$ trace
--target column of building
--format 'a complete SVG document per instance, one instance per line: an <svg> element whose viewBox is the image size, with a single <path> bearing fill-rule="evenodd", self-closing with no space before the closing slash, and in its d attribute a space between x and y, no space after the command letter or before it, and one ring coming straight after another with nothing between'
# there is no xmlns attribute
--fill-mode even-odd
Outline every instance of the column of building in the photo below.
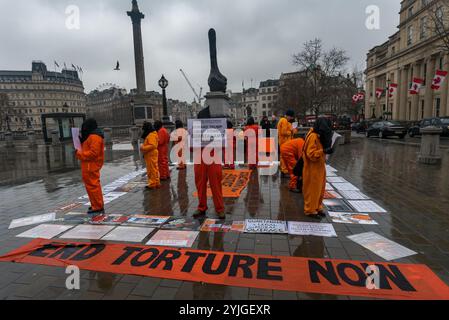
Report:
<svg viewBox="0 0 449 320"><path fill-rule="evenodd" d="M428 118L433 116L434 112L433 101L433 96L434 90L432 90L431 86L432 82L432 78L435 73L436 60L435 57L431 57L427 59L426 63L427 67L426 74L426 85L424 101L424 118Z"/></svg>
<svg viewBox="0 0 449 320"><path fill-rule="evenodd" d="M449 78L446 78L441 89L441 100L442 112L445 116L449 116L449 101L448 96L449 92ZM449 57L447 54L443 54L443 70L445 71L449 71Z"/></svg>
<svg viewBox="0 0 449 320"><path fill-rule="evenodd" d="M401 73L400 71L401 76L400 77L399 90L398 96L400 96L399 109L399 115L398 119L402 121L408 120L407 118L408 96L408 82L410 69L409 65L401 67Z"/></svg>
<svg viewBox="0 0 449 320"><path fill-rule="evenodd" d="M398 90L394 95L393 98L392 115L391 119L397 119L399 118L400 110L400 95ZM400 75L401 71L399 68L394 71L394 79L390 79L392 80L392 83L398 84L399 79L400 81Z"/></svg>
<svg viewBox="0 0 449 320"><path fill-rule="evenodd" d="M409 118L410 120L414 121L418 120L419 106L419 102L420 96L421 95L417 94L416 95L412 95L411 100L411 108ZM411 81L413 81L413 78L420 78L421 76L421 71L422 65L419 61L413 64L413 65Z"/></svg>

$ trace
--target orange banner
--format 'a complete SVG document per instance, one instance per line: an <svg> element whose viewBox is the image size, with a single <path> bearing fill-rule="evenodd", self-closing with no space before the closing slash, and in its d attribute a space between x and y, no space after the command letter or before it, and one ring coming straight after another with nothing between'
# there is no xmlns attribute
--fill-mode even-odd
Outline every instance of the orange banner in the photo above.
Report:
<svg viewBox="0 0 449 320"><path fill-rule="evenodd" d="M63 267L74 265L82 269L93 271L142 276L232 286L324 294L356 296L385 299L429 299L438 300L449 299L449 287L443 282L425 265L417 265L306 258L266 256L193 250L180 250L169 248L134 245L98 243L85 243L36 239L27 245L0 258L0 262L27 263ZM373 265L379 269L378 281L379 289L368 289L366 283L367 277L366 269Z"/></svg>
<svg viewBox="0 0 449 320"><path fill-rule="evenodd" d="M250 177L252 170L223 170L223 177L222 181L223 197L226 198L239 198L243 190L247 187ZM208 186L207 195L210 199L212 196L212 191ZM198 197L198 192L193 192L194 197Z"/></svg>

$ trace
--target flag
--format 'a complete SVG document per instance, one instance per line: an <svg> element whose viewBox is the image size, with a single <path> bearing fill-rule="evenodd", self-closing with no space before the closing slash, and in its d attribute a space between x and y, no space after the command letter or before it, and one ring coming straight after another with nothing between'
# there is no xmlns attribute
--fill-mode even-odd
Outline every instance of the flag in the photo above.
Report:
<svg viewBox="0 0 449 320"><path fill-rule="evenodd" d="M393 83L389 85L389 98L394 98L392 97L396 94L398 87L398 85Z"/></svg>
<svg viewBox="0 0 449 320"><path fill-rule="evenodd" d="M447 76L448 72L447 71L437 70L434 79L433 79L431 88L434 90L439 90L442 84Z"/></svg>
<svg viewBox="0 0 449 320"><path fill-rule="evenodd" d="M362 92L361 91L358 95L358 101L363 101L365 98L365 94Z"/></svg>
<svg viewBox="0 0 449 320"><path fill-rule="evenodd" d="M357 94L352 97L353 104L356 104L359 100L359 95Z"/></svg>
<svg viewBox="0 0 449 320"><path fill-rule="evenodd" d="M382 97L384 90L383 88L377 88L375 92L376 98L379 99Z"/></svg>
<svg viewBox="0 0 449 320"><path fill-rule="evenodd" d="M55 66L59 68L60 66L55 60L54 62Z"/></svg>
<svg viewBox="0 0 449 320"><path fill-rule="evenodd" d="M415 95L419 94L419 92L424 82L424 80L419 78L414 78L410 89L409 91L411 95Z"/></svg>

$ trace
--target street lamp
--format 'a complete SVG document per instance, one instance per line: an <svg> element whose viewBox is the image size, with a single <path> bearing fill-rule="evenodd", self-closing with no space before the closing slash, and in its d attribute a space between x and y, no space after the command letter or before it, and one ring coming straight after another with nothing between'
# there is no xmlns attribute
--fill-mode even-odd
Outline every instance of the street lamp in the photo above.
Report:
<svg viewBox="0 0 449 320"><path fill-rule="evenodd" d="M133 126L135 126L135 104L134 100L131 99L130 102L131 110L131 114L132 118L131 121Z"/></svg>
<svg viewBox="0 0 449 320"><path fill-rule="evenodd" d="M163 74L158 84L162 88L163 96L163 116L162 121L165 127L166 126L172 126L173 124L173 122L172 124L168 115L168 109L166 93L166 89L168 86L168 81Z"/></svg>

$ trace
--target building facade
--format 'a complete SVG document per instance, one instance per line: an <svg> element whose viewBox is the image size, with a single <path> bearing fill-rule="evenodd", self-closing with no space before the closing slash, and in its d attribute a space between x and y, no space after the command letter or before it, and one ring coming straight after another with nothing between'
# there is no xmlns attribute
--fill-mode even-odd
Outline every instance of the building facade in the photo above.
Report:
<svg viewBox="0 0 449 320"><path fill-rule="evenodd" d="M272 117L273 111L277 108L278 98L278 93L280 82L279 80L268 80L260 83L259 90L259 99L256 113L257 113L257 121L261 121L264 116Z"/></svg>
<svg viewBox="0 0 449 320"><path fill-rule="evenodd" d="M432 80L437 70L448 71L448 54L449 48L442 47L443 37L435 32L435 17L448 15L447 2L439 0L404 0L401 4L399 30L384 43L371 49L367 55L365 118L385 118L404 121L415 121L430 117L436 117L449 116L448 85L448 78L438 91L431 88ZM417 95L410 94L409 90L414 78L424 79L424 84ZM380 98L376 97L376 89L386 89L391 84L398 84L398 90L391 96L384 93Z"/></svg>
<svg viewBox="0 0 449 320"><path fill-rule="evenodd" d="M102 91L95 90L87 95L87 117L96 119L99 126L112 126L131 125L133 124L133 120L131 100L126 90L120 88L112 87Z"/></svg>
<svg viewBox="0 0 449 320"><path fill-rule="evenodd" d="M38 61L33 61L31 71L4 71L0 70L0 93L6 94L8 98L8 111L1 114L2 118L2 128L0 130L23 131L32 129L37 130L42 130L44 126L43 119L52 119L49 115L54 114L58 116L53 118L61 119L68 118L62 122L64 128L68 125L74 125L73 119L77 117L77 123L86 113L86 97L83 84L78 75L77 71L64 69L60 72L54 72L48 71L45 63ZM48 127L58 127L57 123L53 124L48 123ZM71 116L64 117L64 113Z"/></svg>
<svg viewBox="0 0 449 320"><path fill-rule="evenodd" d="M250 117L253 117L256 122L258 121L258 117L259 95L259 90L255 88L251 88L247 89L243 89L242 98L242 103L243 113L245 121Z"/></svg>

